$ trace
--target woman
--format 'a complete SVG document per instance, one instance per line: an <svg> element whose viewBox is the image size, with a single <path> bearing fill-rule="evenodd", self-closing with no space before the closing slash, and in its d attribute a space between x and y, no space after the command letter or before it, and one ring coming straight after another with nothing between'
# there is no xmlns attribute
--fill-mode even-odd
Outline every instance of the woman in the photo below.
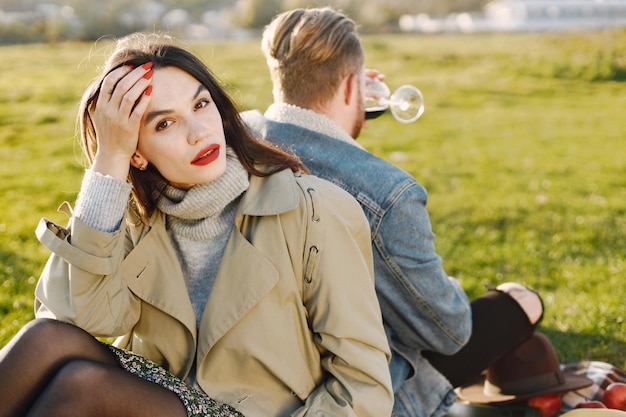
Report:
<svg viewBox="0 0 626 417"><path fill-rule="evenodd" d="M0 353L0 415L74 415L127 416L239 415L254 416L382 416L391 414L392 397L388 367L389 352L374 291L368 225L356 201L332 184L302 173L305 169L295 157L252 138L242 123L236 108L204 64L196 56L156 35L133 35L120 41L101 74L86 91L81 102L80 122L82 142L90 167L86 173L67 229L43 219L37 237L53 252L36 287L36 320L28 325ZM92 337L119 337L111 348Z"/></svg>

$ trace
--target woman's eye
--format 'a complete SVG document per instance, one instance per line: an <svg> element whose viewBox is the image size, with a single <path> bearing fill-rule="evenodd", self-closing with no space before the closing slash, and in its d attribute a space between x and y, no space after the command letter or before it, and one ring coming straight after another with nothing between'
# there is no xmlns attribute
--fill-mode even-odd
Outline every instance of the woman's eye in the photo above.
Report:
<svg viewBox="0 0 626 417"><path fill-rule="evenodd" d="M156 125L156 129L157 131L162 130L166 128L171 125L172 122L167 120L163 120Z"/></svg>
<svg viewBox="0 0 626 417"><path fill-rule="evenodd" d="M199 101L198 102L195 107L197 109L199 109L208 106L209 102L209 100L207 99L203 99Z"/></svg>

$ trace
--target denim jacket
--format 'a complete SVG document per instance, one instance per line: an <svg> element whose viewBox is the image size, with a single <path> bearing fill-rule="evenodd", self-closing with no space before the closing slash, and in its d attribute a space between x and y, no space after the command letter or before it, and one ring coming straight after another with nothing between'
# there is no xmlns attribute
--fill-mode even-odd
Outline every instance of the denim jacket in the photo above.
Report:
<svg viewBox="0 0 626 417"><path fill-rule="evenodd" d="M444 416L456 398L452 385L419 353L425 349L445 354L454 354L468 341L471 331L471 312L468 298L458 282L445 274L440 256L435 252L434 237L426 208L427 192L412 176L390 163L353 144L293 124L273 121L256 111L242 112L243 119L260 137L291 150L301 157L312 173L336 184L351 193L360 204L370 224L374 261L375 284L392 353L391 369L395 399L393 415L399 417L415 417Z"/></svg>

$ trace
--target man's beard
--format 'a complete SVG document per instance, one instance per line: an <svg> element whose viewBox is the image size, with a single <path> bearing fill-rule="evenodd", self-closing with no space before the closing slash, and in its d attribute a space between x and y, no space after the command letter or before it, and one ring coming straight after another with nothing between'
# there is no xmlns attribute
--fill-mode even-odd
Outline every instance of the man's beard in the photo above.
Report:
<svg viewBox="0 0 626 417"><path fill-rule="evenodd" d="M365 110L363 100L363 95L360 87L359 86L358 103L358 108L355 114L355 118L350 132L350 136L355 139L358 137L363 127L365 119Z"/></svg>

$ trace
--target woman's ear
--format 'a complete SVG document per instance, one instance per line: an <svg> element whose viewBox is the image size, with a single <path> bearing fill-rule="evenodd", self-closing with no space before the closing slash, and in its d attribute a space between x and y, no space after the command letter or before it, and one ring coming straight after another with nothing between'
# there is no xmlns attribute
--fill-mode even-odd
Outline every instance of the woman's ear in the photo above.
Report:
<svg viewBox="0 0 626 417"><path fill-rule="evenodd" d="M146 169L148 165L148 161L140 155L138 153L134 153L132 157L131 158L130 164L134 167L142 171Z"/></svg>

